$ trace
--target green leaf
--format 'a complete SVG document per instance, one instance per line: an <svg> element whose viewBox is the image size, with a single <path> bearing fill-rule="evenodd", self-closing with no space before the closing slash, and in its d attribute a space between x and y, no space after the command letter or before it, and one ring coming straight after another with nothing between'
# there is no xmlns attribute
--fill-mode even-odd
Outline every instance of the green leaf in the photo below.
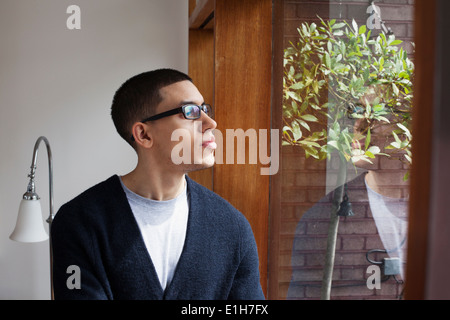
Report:
<svg viewBox="0 0 450 320"><path fill-rule="evenodd" d="M289 87L294 90L298 90L303 89L304 85L302 82L298 82L294 83L294 84Z"/></svg>
<svg viewBox="0 0 450 320"><path fill-rule="evenodd" d="M379 147L377 146L371 146L367 151L373 154L380 154L380 150L381 151Z"/></svg>
<svg viewBox="0 0 450 320"><path fill-rule="evenodd" d="M412 139L412 136L408 128L406 128L403 124L399 123L397 123L397 126L401 128L404 131L405 135L409 138L407 139Z"/></svg>
<svg viewBox="0 0 450 320"><path fill-rule="evenodd" d="M379 71L382 71L384 67L384 59L385 58L381 57L379 63Z"/></svg>
<svg viewBox="0 0 450 320"><path fill-rule="evenodd" d="M293 66L290 66L289 73L290 76L293 76L295 72L295 70Z"/></svg>
<svg viewBox="0 0 450 320"><path fill-rule="evenodd" d="M392 83L392 87L395 95L398 96L399 94L399 90L397 86L396 87L395 83Z"/></svg>
<svg viewBox="0 0 450 320"><path fill-rule="evenodd" d="M300 96L296 93L291 91L288 91L287 94L287 96L294 100L301 102L302 102L302 100Z"/></svg>
<svg viewBox="0 0 450 320"><path fill-rule="evenodd" d="M396 45L398 45L404 42L401 40L395 40L391 42L390 45L395 46Z"/></svg>
<svg viewBox="0 0 450 320"><path fill-rule="evenodd" d="M384 33L380 33L380 39L382 40L378 40L382 43L380 44L387 43L386 37Z"/></svg>
<svg viewBox="0 0 450 320"><path fill-rule="evenodd" d="M365 150L368 150L369 144L370 146L371 138L371 132L369 127L366 137L365 142Z"/></svg>
<svg viewBox="0 0 450 320"><path fill-rule="evenodd" d="M308 124L306 124L308 123L300 119L297 119L297 122L302 126L309 131L310 131L310 128Z"/></svg>
<svg viewBox="0 0 450 320"><path fill-rule="evenodd" d="M411 163L412 162L412 158L408 155L406 154L404 155L405 157L408 161L409 162Z"/></svg>
<svg viewBox="0 0 450 320"><path fill-rule="evenodd" d="M303 113L307 108L309 104L309 101L305 100L302 104L300 108L300 113Z"/></svg>
<svg viewBox="0 0 450 320"><path fill-rule="evenodd" d="M358 26L355 20L353 18L352 23L352 24L355 34L357 34L358 30Z"/></svg>
<svg viewBox="0 0 450 320"><path fill-rule="evenodd" d="M397 142L393 142L387 147L385 148L388 149L400 149L401 147L401 143Z"/></svg>
<svg viewBox="0 0 450 320"><path fill-rule="evenodd" d="M374 106L373 107L373 111L377 113L382 111L384 108L384 104L378 104Z"/></svg>
<svg viewBox="0 0 450 320"><path fill-rule="evenodd" d="M364 34L365 34L366 30L367 30L365 25L361 25L359 28L359 35Z"/></svg>
<svg viewBox="0 0 450 320"><path fill-rule="evenodd" d="M326 67L331 69L331 59L329 53L328 55L328 51L325 55L325 63Z"/></svg>
<svg viewBox="0 0 450 320"><path fill-rule="evenodd" d="M306 146L305 148L304 146L305 152L305 157L308 158L311 156L312 157L316 159L319 159L319 155L317 150L313 148Z"/></svg>
<svg viewBox="0 0 450 320"><path fill-rule="evenodd" d="M370 117L372 109L369 103L368 105L367 103L366 107L365 116L370 119Z"/></svg>
<svg viewBox="0 0 450 320"><path fill-rule="evenodd" d="M301 139L302 137L302 133L299 124L296 122L292 122L292 131L294 138L295 141L297 141Z"/></svg>
<svg viewBox="0 0 450 320"><path fill-rule="evenodd" d="M312 141L304 140L302 141L300 141L300 143L307 146L320 148L321 146L317 143Z"/></svg>
<svg viewBox="0 0 450 320"><path fill-rule="evenodd" d="M292 132L292 129L288 126L284 126L282 130L283 130L283 133Z"/></svg>
<svg viewBox="0 0 450 320"><path fill-rule="evenodd" d="M317 122L318 120L314 115L306 114L304 115L299 116L304 120L312 122Z"/></svg>
<svg viewBox="0 0 450 320"><path fill-rule="evenodd" d="M403 181L407 181L409 178L410 172L409 171L404 175L403 180Z"/></svg>
<svg viewBox="0 0 450 320"><path fill-rule="evenodd" d="M400 138L398 136L395 132L394 130L392 133L394 137L395 141L396 142L400 144L401 142Z"/></svg>
<svg viewBox="0 0 450 320"><path fill-rule="evenodd" d="M352 140L351 137L347 136L349 135L347 134L343 131L341 132L341 136L343 139L344 145L349 149L351 149L351 143L350 141Z"/></svg>
<svg viewBox="0 0 450 320"><path fill-rule="evenodd" d="M295 114L296 113L298 112L298 107L297 103L293 100L292 99L291 106L292 104L292 108Z"/></svg>
<svg viewBox="0 0 450 320"><path fill-rule="evenodd" d="M374 159L375 157L375 155L369 151L366 151L364 154L370 158Z"/></svg>
<svg viewBox="0 0 450 320"><path fill-rule="evenodd" d="M333 140L329 141L328 140L327 144L333 147L337 150L339 150L339 146L337 141Z"/></svg>
<svg viewBox="0 0 450 320"><path fill-rule="evenodd" d="M333 29L339 29L345 26L347 24L343 23L337 23L333 25Z"/></svg>
<svg viewBox="0 0 450 320"><path fill-rule="evenodd" d="M316 94L320 93L319 92L319 86L317 81L314 81L312 84L313 89Z"/></svg>

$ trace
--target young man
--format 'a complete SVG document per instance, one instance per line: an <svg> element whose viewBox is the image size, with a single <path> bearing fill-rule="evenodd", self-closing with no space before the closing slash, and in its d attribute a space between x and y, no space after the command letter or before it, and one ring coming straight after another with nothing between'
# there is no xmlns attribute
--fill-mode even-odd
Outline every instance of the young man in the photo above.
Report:
<svg viewBox="0 0 450 320"><path fill-rule="evenodd" d="M115 175L91 188L61 207L54 220L51 229L53 252L54 295L58 299L264 299L259 277L257 248L250 225L243 215L222 198L188 178L186 174L191 171L213 166L215 145L213 133L216 123L211 117L211 106L204 104L203 97L187 75L171 69L160 69L137 75L124 83L114 96L111 112L117 131L137 152L138 162L135 170L122 177ZM190 152L190 160L175 165L173 149L181 141L172 141L172 135L175 131L183 133L184 152ZM74 265L80 268L80 288L73 288L67 268Z"/></svg>

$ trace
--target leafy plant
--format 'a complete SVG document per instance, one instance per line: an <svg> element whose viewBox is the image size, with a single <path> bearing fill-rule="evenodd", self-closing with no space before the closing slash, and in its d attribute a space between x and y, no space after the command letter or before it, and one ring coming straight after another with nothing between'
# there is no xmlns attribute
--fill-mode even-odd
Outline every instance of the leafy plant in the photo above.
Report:
<svg viewBox="0 0 450 320"><path fill-rule="evenodd" d="M414 65L403 48L399 47L402 41L395 39L394 35L379 34L376 39L371 39L371 31L367 31L365 24L359 27L353 19L351 27L347 22L337 22L333 20L326 22L321 19L321 25L303 23L299 29L299 41L285 49L284 58L284 92L283 115L284 122L283 133L283 145L299 145L305 150L306 156L322 160L328 157L333 151L337 151L348 161L355 162L361 160L370 162L376 155L387 155L377 146L372 145L371 130L377 123L394 123L398 126L392 133L394 140L388 148L403 151L405 161L412 162L410 149L412 136L409 128L413 95L412 84ZM356 133L350 125L348 119L359 119L365 130ZM363 139L364 143L353 143Z"/></svg>
<svg viewBox="0 0 450 320"><path fill-rule="evenodd" d="M307 158L312 157L318 160L329 159L332 153L338 153L340 160L340 165L330 218L322 287L322 299L329 299L339 219L338 212L343 199L343 185L346 180L347 162L370 161L378 156L388 156L373 138L372 130L378 125L394 125L391 132L392 142L384 149L391 149L402 155L402 161L411 162L411 145L412 135L410 129L413 92L412 88L414 65L403 48L399 46L402 42L393 35L380 34L373 39L365 25L360 26L353 20L351 24L332 20L326 22L320 18L321 25L303 23L298 29L299 37L297 44L291 43L284 53L283 145L301 146L304 150Z"/></svg>

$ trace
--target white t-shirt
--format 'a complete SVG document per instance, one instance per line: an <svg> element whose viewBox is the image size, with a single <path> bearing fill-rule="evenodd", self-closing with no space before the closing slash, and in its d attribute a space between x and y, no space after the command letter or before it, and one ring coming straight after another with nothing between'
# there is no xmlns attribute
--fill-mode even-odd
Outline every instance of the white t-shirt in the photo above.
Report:
<svg viewBox="0 0 450 320"><path fill-rule="evenodd" d="M165 201L152 200L138 195L127 188L121 181L124 190L150 256L163 289L169 285L172 279L179 259L183 249L186 233L189 210L187 191L187 185L180 195L173 199Z"/></svg>
<svg viewBox="0 0 450 320"><path fill-rule="evenodd" d="M365 180L371 211L373 216L382 242L390 257L399 257L402 264L401 275L404 280L404 273L406 249L407 231L408 222L407 218L408 210L408 199L399 198L399 199L386 197L372 190Z"/></svg>

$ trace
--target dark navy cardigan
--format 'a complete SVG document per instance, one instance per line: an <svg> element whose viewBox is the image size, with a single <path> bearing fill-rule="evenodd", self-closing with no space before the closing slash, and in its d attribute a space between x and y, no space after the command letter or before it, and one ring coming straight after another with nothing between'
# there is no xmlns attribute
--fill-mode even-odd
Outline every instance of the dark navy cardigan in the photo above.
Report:
<svg viewBox="0 0 450 320"><path fill-rule="evenodd" d="M172 281L167 288L163 290L118 177L115 175L89 189L61 207L56 215L51 227L53 258L53 282L55 299L180 299L184 300L215 299L264 299L259 277L257 248L251 227L245 217L225 200L187 177L190 206L185 244ZM73 287L75 272L67 268L72 265L79 266L81 290Z"/></svg>

